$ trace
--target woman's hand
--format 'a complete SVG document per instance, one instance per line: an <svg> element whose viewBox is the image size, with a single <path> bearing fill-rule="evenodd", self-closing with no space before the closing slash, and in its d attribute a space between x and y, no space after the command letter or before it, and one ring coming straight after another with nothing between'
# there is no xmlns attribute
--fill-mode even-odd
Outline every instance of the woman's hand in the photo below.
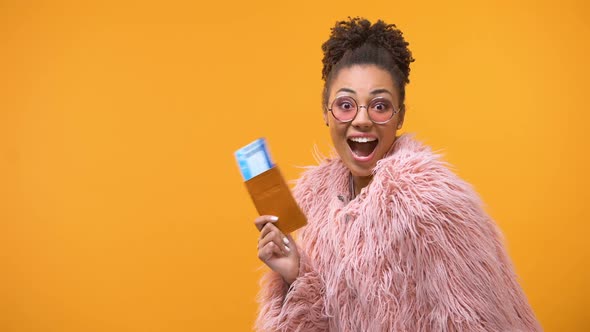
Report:
<svg viewBox="0 0 590 332"><path fill-rule="evenodd" d="M275 216L263 215L255 219L255 224L260 233L258 244L258 258L262 261L274 271L280 274L289 285L295 281L299 273L299 256L297 248L291 236L283 234L274 224L279 219Z"/></svg>

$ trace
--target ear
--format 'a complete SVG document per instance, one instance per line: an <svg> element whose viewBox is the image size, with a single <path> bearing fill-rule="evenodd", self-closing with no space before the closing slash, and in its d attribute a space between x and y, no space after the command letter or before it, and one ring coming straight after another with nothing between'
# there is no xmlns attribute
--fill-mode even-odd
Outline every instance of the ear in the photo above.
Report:
<svg viewBox="0 0 590 332"><path fill-rule="evenodd" d="M328 113L325 109L323 113L323 118L326 125L327 126L329 126L328 118L327 113Z"/></svg>
<svg viewBox="0 0 590 332"><path fill-rule="evenodd" d="M398 130L402 128L403 126L404 121L405 117L405 106L403 106L403 107L399 114L399 119L397 127Z"/></svg>

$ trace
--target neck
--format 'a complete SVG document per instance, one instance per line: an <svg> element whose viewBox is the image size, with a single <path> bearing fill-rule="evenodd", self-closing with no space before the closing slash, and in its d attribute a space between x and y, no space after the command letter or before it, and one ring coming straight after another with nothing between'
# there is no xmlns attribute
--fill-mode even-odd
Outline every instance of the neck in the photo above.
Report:
<svg viewBox="0 0 590 332"><path fill-rule="evenodd" d="M355 198L365 186L366 187L371 182L372 178L372 176L368 176L364 177L356 176L353 175L354 193Z"/></svg>

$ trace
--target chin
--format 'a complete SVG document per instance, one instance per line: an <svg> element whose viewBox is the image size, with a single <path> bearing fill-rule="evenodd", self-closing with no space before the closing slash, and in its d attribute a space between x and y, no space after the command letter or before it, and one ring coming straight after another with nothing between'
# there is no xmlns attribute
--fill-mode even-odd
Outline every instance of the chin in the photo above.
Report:
<svg viewBox="0 0 590 332"><path fill-rule="evenodd" d="M373 175L373 170L375 166L374 164L370 165L371 166L367 165L367 167L358 167L360 166L354 164L348 163L346 166L350 171L353 176L358 177L369 177Z"/></svg>

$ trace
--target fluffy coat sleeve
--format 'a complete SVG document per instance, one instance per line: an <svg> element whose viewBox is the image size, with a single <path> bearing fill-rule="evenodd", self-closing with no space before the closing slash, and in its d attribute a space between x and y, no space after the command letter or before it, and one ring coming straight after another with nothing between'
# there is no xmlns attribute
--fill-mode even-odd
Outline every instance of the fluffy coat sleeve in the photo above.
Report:
<svg viewBox="0 0 590 332"><path fill-rule="evenodd" d="M482 208L482 204L473 189L449 170L444 163L436 159L424 158L425 163L412 165L406 176L395 183L401 190L394 190L391 199L396 202L396 209L392 212L395 220L407 220L402 239L392 249L403 254L400 265L406 268L406 285L413 287L407 297L411 305L404 308L406 322L397 326L405 326L414 331L541 331L540 327L517 280L516 274L505 250L501 234L494 223ZM411 210L411 215L403 215Z"/></svg>
<svg viewBox="0 0 590 332"><path fill-rule="evenodd" d="M300 257L300 266L298 278L289 287L279 274L273 271L267 271L260 281L261 289L258 296L259 311L255 326L256 331L328 331L328 322L324 312L324 298L325 286L306 253L305 248L301 248L298 243L298 250ZM294 191L295 198L305 214L311 202L308 195L302 195L300 187L296 187ZM307 176L303 175L299 183L307 181Z"/></svg>
<svg viewBox="0 0 590 332"><path fill-rule="evenodd" d="M324 308L323 297L324 287L317 273L311 270L307 259L304 254L301 256L299 276L289 288L278 272L270 271L262 278L261 285L262 289L259 295L260 309L256 325L257 331L327 331L327 319L323 316Z"/></svg>

